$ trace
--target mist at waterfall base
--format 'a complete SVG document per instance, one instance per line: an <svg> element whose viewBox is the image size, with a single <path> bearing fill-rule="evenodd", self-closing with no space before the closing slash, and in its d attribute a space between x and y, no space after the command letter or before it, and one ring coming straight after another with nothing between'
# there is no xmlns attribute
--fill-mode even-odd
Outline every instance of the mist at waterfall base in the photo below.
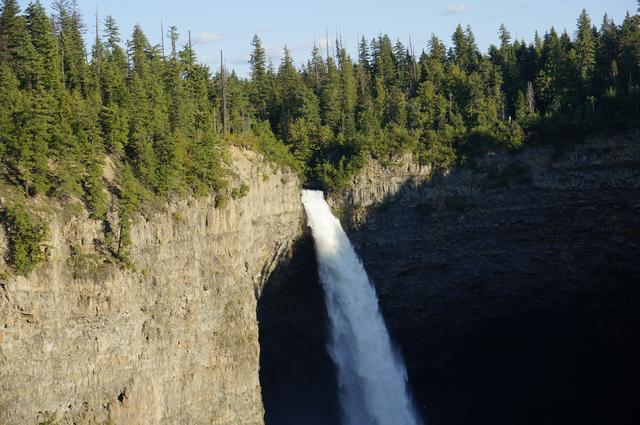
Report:
<svg viewBox="0 0 640 425"><path fill-rule="evenodd" d="M329 332L328 351L336 367L343 425L422 425L408 389L406 368L401 357L393 346L379 308L375 290L339 221L332 213L321 191L304 190L302 199L313 235L318 263L318 270L323 288L329 322Z"/></svg>

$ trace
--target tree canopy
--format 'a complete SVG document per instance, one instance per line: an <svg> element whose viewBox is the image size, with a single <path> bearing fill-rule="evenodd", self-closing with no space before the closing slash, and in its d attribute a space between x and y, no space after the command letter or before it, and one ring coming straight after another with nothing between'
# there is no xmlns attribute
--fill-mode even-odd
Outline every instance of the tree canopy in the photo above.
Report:
<svg viewBox="0 0 640 425"><path fill-rule="evenodd" d="M178 46L179 30L172 26L165 35L171 49L152 45L139 25L125 41L112 16L96 23L96 37L89 52L85 49L84 24L74 1L55 0L50 15L39 1L32 1L23 13L15 0L2 0L0 7L0 171L6 180L22 187L26 196L40 195L82 198L95 218L106 216L108 191L118 194L103 177L103 164L109 156L130 187L139 187L135 199L177 193L206 194L220 189L225 181L222 163L228 144L249 146L294 169L309 182L333 190L344 186L352 173L371 157L385 160L403 151L413 151L418 159L443 168L476 153L501 147L512 149L527 143L565 143L595 132L618 131L638 125L640 105L640 17L628 14L620 25L605 16L599 29L584 10L578 18L575 33L558 33L553 27L530 43L513 38L506 25L499 26L497 44L484 53L478 49L471 27L457 26L448 47L434 35L420 53L411 45L384 35L359 41L357 58L352 58L338 36L334 47L314 45L310 59L299 69L285 47L279 67L271 65L259 36L251 39L250 74L245 80L222 65L214 70L199 63L191 45Z"/></svg>

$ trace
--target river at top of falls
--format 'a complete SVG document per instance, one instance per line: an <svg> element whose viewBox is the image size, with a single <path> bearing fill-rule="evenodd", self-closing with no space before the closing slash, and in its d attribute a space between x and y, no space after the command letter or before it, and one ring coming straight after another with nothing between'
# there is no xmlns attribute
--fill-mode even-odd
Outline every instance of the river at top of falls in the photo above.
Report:
<svg viewBox="0 0 640 425"><path fill-rule="evenodd" d="M332 213L321 191L303 190L302 199L312 231L329 320L330 335L327 348L337 370L343 425L422 425L413 403L408 386L406 368L400 355L393 345L379 308L377 296L364 268L339 221Z"/></svg>

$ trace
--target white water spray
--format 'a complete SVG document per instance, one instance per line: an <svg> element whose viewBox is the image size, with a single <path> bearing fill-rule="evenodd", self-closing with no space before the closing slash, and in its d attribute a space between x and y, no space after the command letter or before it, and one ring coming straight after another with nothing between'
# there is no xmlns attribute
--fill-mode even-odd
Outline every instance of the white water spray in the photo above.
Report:
<svg viewBox="0 0 640 425"><path fill-rule="evenodd" d="M341 405L343 413L343 425L420 425L421 421L412 402L407 383L407 374L403 361L393 347L384 321L380 313L375 290L339 221L331 212L329 205L324 200L323 192L304 190L302 199L315 242L320 277L323 286L330 325L330 338L328 349L337 369Z"/></svg>

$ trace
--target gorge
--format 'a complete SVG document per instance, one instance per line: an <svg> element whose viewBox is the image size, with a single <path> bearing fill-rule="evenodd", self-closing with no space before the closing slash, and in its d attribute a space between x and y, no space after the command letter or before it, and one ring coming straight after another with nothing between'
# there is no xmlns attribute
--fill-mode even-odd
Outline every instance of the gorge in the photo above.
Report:
<svg viewBox="0 0 640 425"><path fill-rule="evenodd" d="M441 174L406 160L390 167L372 165L356 179L344 196L330 198L374 283L393 339L397 341L405 358L413 390L427 424L595 423L634 423L633 387L639 376L637 332L640 325L638 286L639 175L637 133L623 137L603 138L562 151L543 146L513 155L496 153L466 167ZM261 372L267 424L336 423L338 412L331 361L322 352L328 324L323 315L322 295L317 278L306 270L316 270L310 242L306 239L291 262L278 267L268 285L258 306L262 344Z"/></svg>
<svg viewBox="0 0 640 425"><path fill-rule="evenodd" d="M324 2L322 7L266 2L131 2L112 0L107 8L78 0L0 0L0 425L589 425L638 423L637 385L640 371L640 6L592 0L529 5L483 2L483 8L445 2ZM588 6L603 18L593 21Z"/></svg>
<svg viewBox="0 0 640 425"><path fill-rule="evenodd" d="M358 175L344 193L329 197L376 287L391 337L400 347L419 409L429 424L592 423L632 423L635 406L631 387L639 378L637 333L640 327L639 255L640 233L640 145L637 132L622 136L597 139L561 151L548 147L532 147L516 153L495 152L443 174L406 157L384 166L373 162ZM300 200L301 185L294 174L276 170L251 151L233 151L234 184L247 183L249 194L217 210L210 199L175 201L150 218L138 217L132 233L132 271L113 266L95 267L91 255L100 224L52 204L46 207L51 226L48 261L27 277L3 276L0 292L0 424L44 423L49 417L62 424L134 423L139 424L338 424L340 414L335 369L325 349L328 324L311 237ZM72 256L71 246L82 247L82 262ZM6 250L4 232L0 232L0 250Z"/></svg>

